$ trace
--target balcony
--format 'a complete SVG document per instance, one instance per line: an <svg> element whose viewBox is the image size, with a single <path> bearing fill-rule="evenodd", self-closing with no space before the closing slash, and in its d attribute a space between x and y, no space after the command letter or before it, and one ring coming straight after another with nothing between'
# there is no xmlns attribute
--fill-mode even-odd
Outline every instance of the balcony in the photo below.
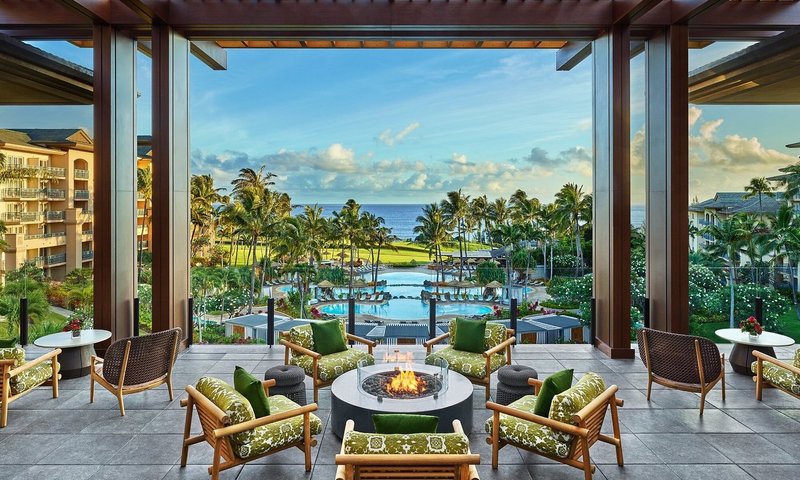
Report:
<svg viewBox="0 0 800 480"><path fill-rule="evenodd" d="M20 189L18 188L6 188L2 190L2 194L3 198L11 199L15 199L20 198Z"/></svg>
<svg viewBox="0 0 800 480"><path fill-rule="evenodd" d="M66 169L59 167L41 167L42 176L50 177L63 178L66 176Z"/></svg>
<svg viewBox="0 0 800 480"><path fill-rule="evenodd" d="M7 223L31 223L40 221L43 216L43 212L3 212L2 217L3 221Z"/></svg>
<svg viewBox="0 0 800 480"><path fill-rule="evenodd" d="M66 191L62 189L43 189L40 191L43 198L55 200L64 200L66 197Z"/></svg>
<svg viewBox="0 0 800 480"><path fill-rule="evenodd" d="M86 230L82 230L80 233L82 241L91 241L93 237L93 229L88 229Z"/></svg>
<svg viewBox="0 0 800 480"><path fill-rule="evenodd" d="M44 256L35 257L34 260L37 265L43 265L48 267L66 263L66 253L57 254Z"/></svg>
<svg viewBox="0 0 800 480"><path fill-rule="evenodd" d="M137 217L144 217L145 215L145 209L137 209Z"/></svg>
<svg viewBox="0 0 800 480"><path fill-rule="evenodd" d="M88 250L82 252L82 259L83 261L87 261L92 260L94 256L94 252L90 250Z"/></svg>
<svg viewBox="0 0 800 480"><path fill-rule="evenodd" d="M46 221L50 222L51 221L63 221L65 218L65 212L63 211L46 211L48 212L43 212L45 217Z"/></svg>
<svg viewBox="0 0 800 480"><path fill-rule="evenodd" d="M74 177L77 179L88 179L89 177L89 171L84 169L74 169Z"/></svg>
<svg viewBox="0 0 800 480"><path fill-rule="evenodd" d="M34 234L25 234L24 238L27 243L26 248L45 248L62 245L66 244L66 232L48 232L50 233Z"/></svg>
<svg viewBox="0 0 800 480"><path fill-rule="evenodd" d="M75 190L74 193L74 199L77 200L89 200L90 196L90 192L87 190Z"/></svg>
<svg viewBox="0 0 800 480"><path fill-rule="evenodd" d="M25 188L21 188L19 191L19 198L24 199L32 199L34 200L40 198L40 194L41 190L37 189Z"/></svg>

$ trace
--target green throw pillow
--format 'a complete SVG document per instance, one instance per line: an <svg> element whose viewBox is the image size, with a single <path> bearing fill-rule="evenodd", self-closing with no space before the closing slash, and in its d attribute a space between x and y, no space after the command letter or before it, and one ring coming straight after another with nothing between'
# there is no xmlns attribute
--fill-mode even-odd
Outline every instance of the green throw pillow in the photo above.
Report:
<svg viewBox="0 0 800 480"><path fill-rule="evenodd" d="M483 353L485 350L485 344L486 320L471 320L458 318L456 321L456 336L453 349L457 350L478 353Z"/></svg>
<svg viewBox="0 0 800 480"><path fill-rule="evenodd" d="M0 338L0 348L12 348L16 346L17 344L17 339L15 338Z"/></svg>
<svg viewBox="0 0 800 480"><path fill-rule="evenodd" d="M375 429L375 433L382 434L405 434L428 433L437 433L439 419L437 416L410 414L373 414L372 418Z"/></svg>
<svg viewBox="0 0 800 480"><path fill-rule="evenodd" d="M335 319L330 321L314 322L310 323L316 352L322 355L326 355L347 350L346 343L341 331L340 321Z"/></svg>
<svg viewBox="0 0 800 480"><path fill-rule="evenodd" d="M244 396L248 400L251 405L256 418L261 418L270 414L269 403L261 381L241 367L236 366L234 374L234 386L235 390Z"/></svg>
<svg viewBox="0 0 800 480"><path fill-rule="evenodd" d="M553 397L569 389L572 385L573 373L573 369L567 369L555 373L547 377L543 382L538 394L534 407L534 414L544 417L548 417Z"/></svg>

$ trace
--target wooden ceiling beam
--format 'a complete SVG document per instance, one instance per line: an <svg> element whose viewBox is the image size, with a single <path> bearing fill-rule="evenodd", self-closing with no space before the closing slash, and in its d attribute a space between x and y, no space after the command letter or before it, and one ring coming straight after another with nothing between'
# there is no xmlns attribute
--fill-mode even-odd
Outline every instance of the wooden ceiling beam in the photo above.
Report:
<svg viewBox="0 0 800 480"><path fill-rule="evenodd" d="M592 51L592 42L588 41L581 42L568 42L556 52L556 71L569 71L590 55Z"/></svg>
<svg viewBox="0 0 800 480"><path fill-rule="evenodd" d="M208 66L213 70L227 70L227 54L226 50L220 47L216 42L210 41L200 41L192 40L190 43L190 52L197 58Z"/></svg>

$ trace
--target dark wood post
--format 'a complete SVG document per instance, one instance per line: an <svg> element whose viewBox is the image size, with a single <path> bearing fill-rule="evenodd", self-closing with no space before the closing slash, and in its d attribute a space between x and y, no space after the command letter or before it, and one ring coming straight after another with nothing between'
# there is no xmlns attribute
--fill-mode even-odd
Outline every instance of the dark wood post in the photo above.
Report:
<svg viewBox="0 0 800 480"><path fill-rule="evenodd" d="M348 300L348 325L347 330L350 335L355 335L355 299L351 296ZM352 345L353 343L351 340L350 344Z"/></svg>
<svg viewBox="0 0 800 480"><path fill-rule="evenodd" d="M436 297L431 297L429 301L429 339L436 337L436 305L437 301Z"/></svg>
<svg viewBox="0 0 800 480"><path fill-rule="evenodd" d="M93 232L94 238L94 327L112 331L111 340L95 346L101 356L112 340L131 336L133 332L133 300L136 290L136 145L135 98L136 41L112 27L105 25L96 25L93 34L94 56L94 196Z"/></svg>
<svg viewBox="0 0 800 480"><path fill-rule="evenodd" d="M688 29L686 25L674 25L657 31L646 43L646 83L647 87L646 134L646 173L647 295L650 299L650 324L654 329L687 334L689 324L688 273L688 83Z"/></svg>
<svg viewBox="0 0 800 480"><path fill-rule="evenodd" d="M275 302L274 298L269 298L267 304L267 343L271 348L275 342Z"/></svg>
<svg viewBox="0 0 800 480"><path fill-rule="evenodd" d="M634 354L630 340L630 154L630 98L629 73L630 39L629 25L617 24L593 42L593 116L594 122L593 257L594 296L596 300L596 335L593 339L599 349L612 358L633 358Z"/></svg>
<svg viewBox="0 0 800 480"><path fill-rule="evenodd" d="M152 113L153 123L153 207L152 215L153 293L153 331L159 331L181 326L184 332L191 331L186 327L189 292L189 229L189 41L170 26L157 23L152 28L153 87L152 91L153 103Z"/></svg>

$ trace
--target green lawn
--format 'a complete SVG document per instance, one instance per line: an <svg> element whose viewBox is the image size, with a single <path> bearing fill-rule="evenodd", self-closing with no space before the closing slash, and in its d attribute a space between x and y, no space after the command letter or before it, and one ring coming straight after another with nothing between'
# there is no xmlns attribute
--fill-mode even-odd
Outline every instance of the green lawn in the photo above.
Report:
<svg viewBox="0 0 800 480"><path fill-rule="evenodd" d="M781 319L782 330L777 332L792 338L800 344L800 324L794 311L791 310L779 318ZM725 328L729 328L729 322L716 322L712 323L697 324L696 329L693 333L710 339L717 343L729 343L729 342L717 336L714 332L719 329Z"/></svg>

